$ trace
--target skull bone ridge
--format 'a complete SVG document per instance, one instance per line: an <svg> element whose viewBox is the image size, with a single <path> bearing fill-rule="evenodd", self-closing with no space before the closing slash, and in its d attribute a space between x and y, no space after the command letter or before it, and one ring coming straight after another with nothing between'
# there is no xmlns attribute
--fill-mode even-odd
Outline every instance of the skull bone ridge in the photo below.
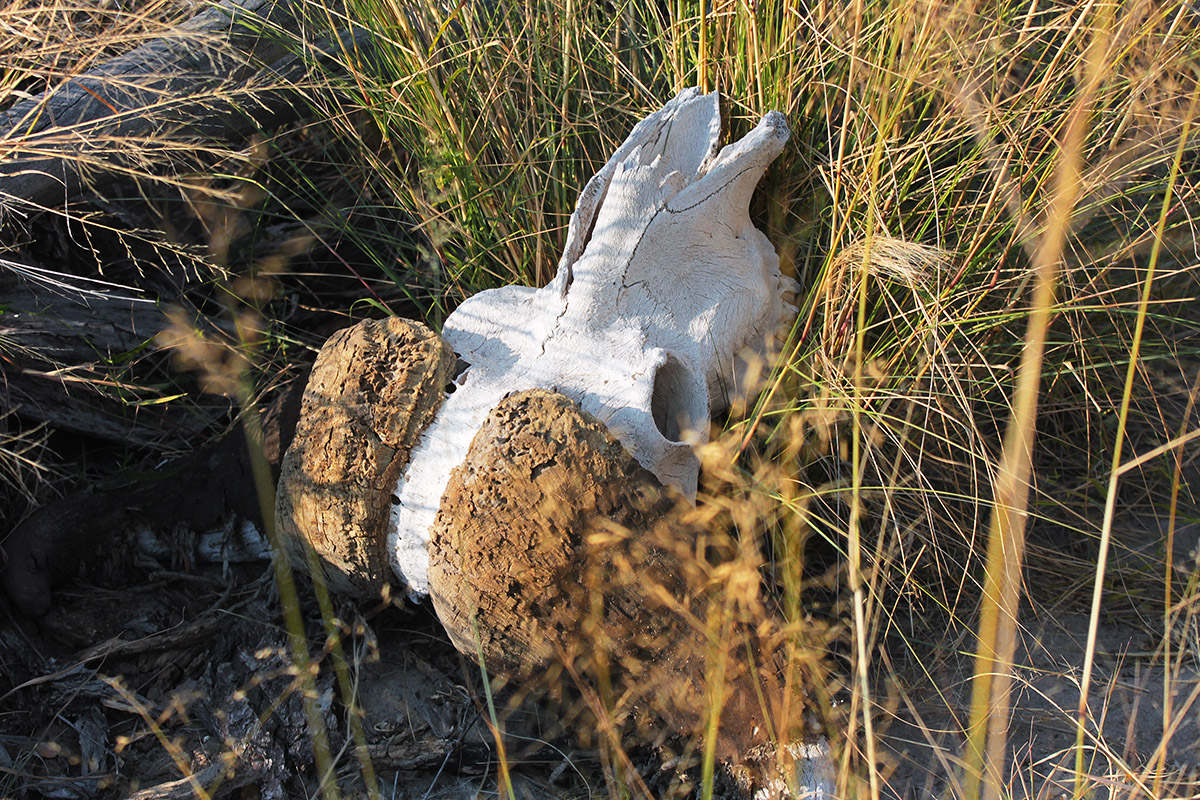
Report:
<svg viewBox="0 0 1200 800"><path fill-rule="evenodd" d="M442 337L468 366L415 447L397 486L387 546L391 564L415 597L428 594L426 544L452 470L461 463L489 412L509 393L536 388L561 392L604 423L638 461L664 483L695 499L699 465L693 446L707 441L709 420L743 390L748 363L766 355L772 336L794 310L784 299L793 283L782 276L774 246L749 220L749 199L762 174L786 144L789 133L784 115L770 111L746 137L721 149L719 94L686 89L635 126L626 140L583 190L569 224L566 246L555 278L542 289L513 286L480 292L461 304L445 321Z"/></svg>

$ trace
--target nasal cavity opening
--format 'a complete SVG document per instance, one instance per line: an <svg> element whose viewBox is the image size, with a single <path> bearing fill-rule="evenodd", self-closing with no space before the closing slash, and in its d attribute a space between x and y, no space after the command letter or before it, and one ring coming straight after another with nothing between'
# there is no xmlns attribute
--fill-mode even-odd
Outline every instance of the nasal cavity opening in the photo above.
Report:
<svg viewBox="0 0 1200 800"><path fill-rule="evenodd" d="M685 432L697 430L705 409L699 407L704 401L695 390L696 385L689 370L672 357L667 355L666 359L656 370L651 399L651 412L656 427L665 438L673 442L681 442Z"/></svg>

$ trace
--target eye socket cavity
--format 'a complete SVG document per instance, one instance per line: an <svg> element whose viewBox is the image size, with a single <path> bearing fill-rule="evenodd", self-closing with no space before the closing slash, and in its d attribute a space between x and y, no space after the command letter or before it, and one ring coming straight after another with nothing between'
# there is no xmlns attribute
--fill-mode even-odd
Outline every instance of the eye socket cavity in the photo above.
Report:
<svg viewBox="0 0 1200 800"><path fill-rule="evenodd" d="M656 368L651 397L651 414L656 428L671 443L691 443L701 431L706 430L708 403L696 375L672 355L666 354L663 360Z"/></svg>

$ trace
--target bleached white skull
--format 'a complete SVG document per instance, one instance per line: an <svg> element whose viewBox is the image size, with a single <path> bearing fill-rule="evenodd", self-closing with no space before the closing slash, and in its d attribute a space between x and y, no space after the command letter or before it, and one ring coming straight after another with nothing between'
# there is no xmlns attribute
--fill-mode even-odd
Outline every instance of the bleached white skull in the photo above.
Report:
<svg viewBox="0 0 1200 800"><path fill-rule="evenodd" d="M748 360L765 355L768 342L791 307L783 300L792 283L781 275L775 248L749 219L749 198L768 165L779 153L790 136L784 115L770 111L752 132L737 142L720 149L721 123L718 95L687 89L637 125L619 149L582 191L569 225L566 247L553 281L541 289L513 286L481 292L464 302L444 323L443 338L468 366L413 451L396 490L388 547L393 567L415 595L427 594L428 535L452 470L461 463L489 411L509 393L540 387L560 392L600 419L642 465L664 482L694 499L699 466L693 447L708 438L708 420L742 390Z"/></svg>

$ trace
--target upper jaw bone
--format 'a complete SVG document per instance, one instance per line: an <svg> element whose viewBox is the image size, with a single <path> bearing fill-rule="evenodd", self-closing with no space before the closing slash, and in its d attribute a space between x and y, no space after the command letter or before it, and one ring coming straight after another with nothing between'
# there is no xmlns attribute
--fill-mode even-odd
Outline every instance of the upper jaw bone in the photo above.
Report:
<svg viewBox="0 0 1200 800"><path fill-rule="evenodd" d="M709 415L726 407L743 381L744 364L767 351L769 340L791 309L782 298L786 286L773 245L749 220L748 207L752 190L790 135L783 115L770 111L748 136L720 149L721 120L718 95L687 89L640 123L580 194L556 277L542 289L510 287L482 292L468 299L445 321L443 339L468 366L416 446L396 488L388 546L394 567L414 595L427 595L427 542L450 472L461 463L489 411L510 393L539 388L560 392L607 425L633 456L661 481L694 499L699 468L692 446L707 441Z"/></svg>

